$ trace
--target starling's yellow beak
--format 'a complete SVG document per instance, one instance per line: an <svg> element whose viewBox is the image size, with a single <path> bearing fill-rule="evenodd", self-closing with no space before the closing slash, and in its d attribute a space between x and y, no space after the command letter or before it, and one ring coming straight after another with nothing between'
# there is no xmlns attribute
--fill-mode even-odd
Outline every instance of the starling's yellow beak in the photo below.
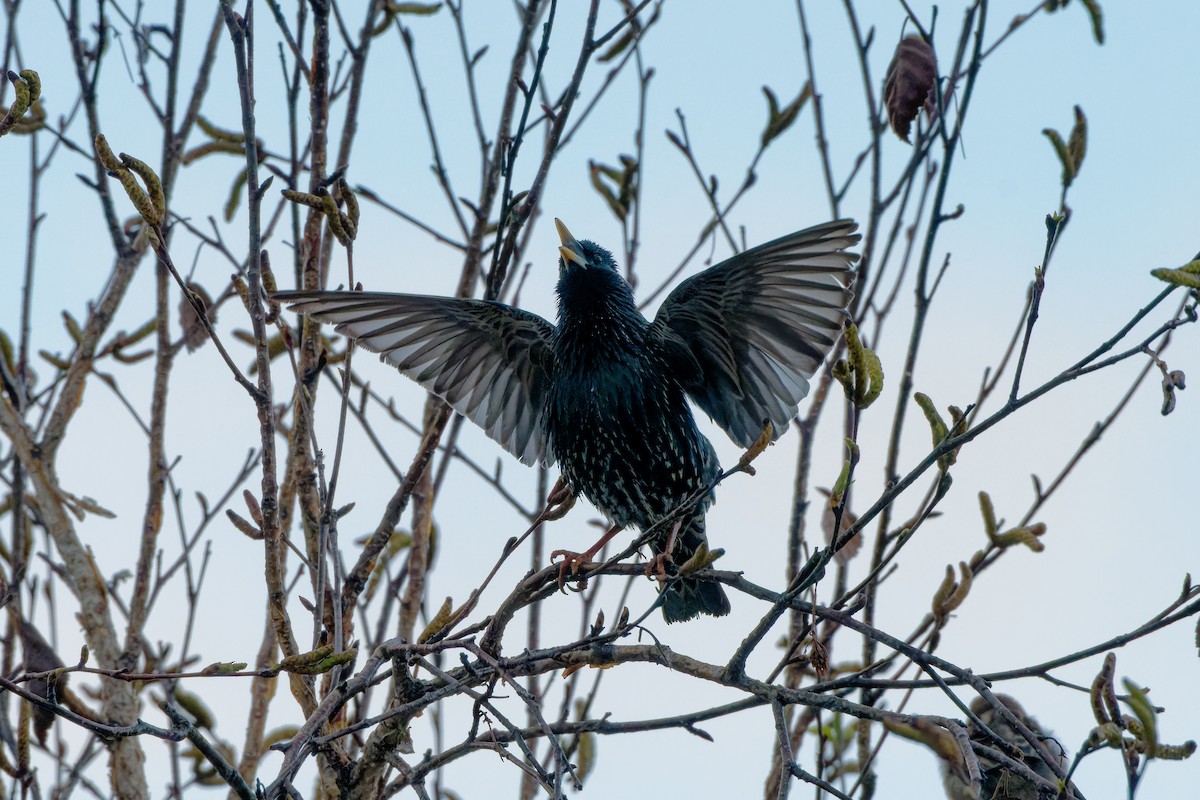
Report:
<svg viewBox="0 0 1200 800"><path fill-rule="evenodd" d="M586 269L588 264L580 245L560 219L555 218L554 222L561 241L560 253L565 263L572 262Z"/></svg>

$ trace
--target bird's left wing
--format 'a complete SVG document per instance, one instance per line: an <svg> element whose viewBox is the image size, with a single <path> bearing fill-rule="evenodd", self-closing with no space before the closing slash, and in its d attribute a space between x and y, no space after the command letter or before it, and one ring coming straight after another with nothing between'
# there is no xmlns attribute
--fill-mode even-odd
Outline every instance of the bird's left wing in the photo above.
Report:
<svg viewBox="0 0 1200 800"><path fill-rule="evenodd" d="M845 251L860 239L854 220L839 220L797 232L743 252L682 282L664 301L651 327L668 358L683 359L679 373L686 376L684 387L692 398L737 444L748 448L761 433L764 419L772 422L775 438L782 434L809 388L808 381L837 340L847 317L845 309L853 294L849 288L857 255Z"/></svg>
<svg viewBox="0 0 1200 800"><path fill-rule="evenodd" d="M524 463L552 463L552 454L547 451L542 421L553 362L552 351L553 326L543 318L507 305L482 300L368 292L278 291L274 296L298 312L335 325L336 330L376 354L468 418Z"/></svg>

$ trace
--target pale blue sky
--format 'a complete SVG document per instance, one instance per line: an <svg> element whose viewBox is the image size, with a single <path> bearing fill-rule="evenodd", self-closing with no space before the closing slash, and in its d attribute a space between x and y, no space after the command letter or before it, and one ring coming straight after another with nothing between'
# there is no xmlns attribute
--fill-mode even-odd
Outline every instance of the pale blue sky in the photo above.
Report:
<svg viewBox="0 0 1200 800"><path fill-rule="evenodd" d="M1041 129L1069 130L1075 103L1089 115L1089 154L1068 200L1075 213L1053 262L1027 373L1028 387L1057 373L1111 334L1161 288L1148 270L1186 262L1200 247L1195 191L1200 175L1195 137L1200 80L1192 55L1200 8L1194 3L1133 4L1105 3L1107 45L1097 47L1080 3L1026 26L984 63L950 188L947 207L964 204L963 218L944 227L935 261L950 252L951 262L930 319L915 384L941 405L970 403L985 366L995 363L1010 334L1044 243L1043 216L1058 205L1059 167ZM1040 518L1049 525L1046 553L1012 553L977 583L938 654L981 672L1022 666L1076 650L1135 627L1170 602L1188 571L1200 572L1194 492L1200 417L1196 398L1182 392L1175 415L1160 418L1157 381L1152 379ZM762 84L789 99L805 81L795 5L781 0L745 4L669 1L643 49L655 71L647 117L641 286L653 288L690 248L707 209L688 167L662 135L682 109L703 170L718 175L725 198L740 181L766 118ZM1132 362L1064 387L964 450L944 512L907 547L883 592L878 623L903 636L922 618L942 571L985 544L975 493L989 490L1002 517L1017 519L1030 501L1030 471L1049 481L1142 365ZM716 746L678 731L603 739L585 796L663 797L686 788L695 798L759 796L773 738L769 713L761 711L707 724ZM429 153L402 48L390 33L376 41L350 177L447 232L452 218L428 169ZM78 155L63 152L42 193L48 216L38 243L33 349L66 350L60 309L80 315L100 290L112 258L90 193L72 174L91 170ZM144 496L126 490L146 473L137 428L104 386L92 384L60 466L64 487L119 512L116 521L89 520L82 529L107 575L131 564ZM185 457L174 473L182 490L216 496L257 435L253 410L210 346L182 360L174 378L168 452ZM722 486L708 524L714 543L729 551L721 565L778 588L797 439L794 432L764 455L757 478L739 476ZM617 249L620 230L588 183L586 161L631 152L636 112L630 76L624 76L557 164L542 207L584 237ZM753 244L829 218L808 109L759 165L758 183L731 218ZM214 558L195 646L205 661L251 659L261 637L261 549L225 524L213 525ZM441 506L442 560L430 597L464 596L519 524L474 476L454 468L446 488L457 501ZM367 206L356 247L356 277L371 288L448 294L458 279L459 258L416 230ZM450 17L412 20L422 70L457 194L476 194L478 170ZM836 173L843 178L865 139L861 83L840 4L811 2L809 12ZM1164 742L1200 737L1193 626L1184 624L1120 651L1117 672L1154 687ZM674 683L658 668L633 666L610 671L600 705L617 720L662 716L735 699L719 687ZM26 65L40 71L50 117L64 112L74 84L59 20L48 2L23 10L20 30ZM107 63L100 117L112 146L156 163L155 126L115 54ZM890 389L863 422L858 501L875 498L907 328L907 311L892 319L880 350ZM485 123L492 130L514 17L507 3L465 3L473 44L492 43L479 72ZM363 436L351 432L342 491L359 506L342 525L344 542L373 526L392 486ZM672 627L651 623L665 644L716 661L758 620L759 607L737 597L731 617ZM1033 681L1003 686L1074 750L1091 725L1085 697ZM199 222L220 208L240 161L218 155L182 171L173 209ZM886 746L879 765L883 797L934 793L939 782L932 755L908 742ZM260 5L258 123L269 148L284 149L275 30ZM450 768L446 783L466 797L515 794L516 771L481 753ZM551 317L557 240L551 226L539 223L522 305ZM563 1L545 72L551 96L559 93L575 61L583 3ZM898 5L863 2L864 24L876 24L871 70L880 83L903 22ZM1086 760L1077 777L1090 800L1125 797L1120 759L1109 752ZM535 477L476 431L465 429L462 444L485 466L499 459L520 495L532 502ZM230 48L224 43L205 113L220 126L237 126ZM1152 763L1140 797L1174 797L1200 782L1200 766ZM202 688L222 717L218 733L241 744L245 687L226 682ZM15 286L25 213L24 189L10 189L3 286ZM152 312L152 270L145 263L115 327L135 328ZM419 390L362 356L355 364L417 415ZM583 505L549 530L552 547L585 544L593 511ZM817 484L831 484L839 464L840 433L829 426L817 443ZM1200 376L1195 330L1186 329L1165 356L1172 367ZM945 59L953 49L962 2L941 3L936 44ZM25 181L28 140L5 138L0 149L10 180ZM927 451L928 431L915 410L906 430L903 472ZM574 605L565 597L547 606L546 637L574 630ZM990 11L988 42L1034 3L995 2ZM148 370L122 367L121 380L141 410L148 408ZM195 275L209 286L221 285L230 268L210 252L201 252ZM888 175L905 163L909 146L887 136L883 153ZM939 693L918 694L908 710L955 714ZM386 441L399 463L407 462L414 438L389 428ZM164 605L152 621L152 637L169 638L179 622ZM0 327L15 330L19 297L0 294ZM1055 674L1087 685L1100 662L1093 660ZM211 20L209 3L188 11L192 41ZM331 392L321 406L328 444L337 418ZM68 614L60 624L64 652L74 652L77 634ZM727 464L737 453L718 429L706 427ZM246 327L233 303L222 310L221 329ZM190 268L195 242L182 236L174 257ZM286 282L284 245L276 240L271 251L282 284ZM527 565L518 557L496 584L509 587ZM863 217L864 193L850 195L843 213ZM750 672L764 675L776 654L765 647ZM432 743L420 720L413 731L419 753ZM231 243L242 242L241 218L221 231ZM847 636L834 661L858 658ZM912 512L917 496L900 500L896 517ZM634 598L648 604L651 588L639 581ZM593 88L608 69L600 65L584 84ZM522 174L527 180L536 152L531 142ZM616 21L616 4L605 3L603 20Z"/></svg>

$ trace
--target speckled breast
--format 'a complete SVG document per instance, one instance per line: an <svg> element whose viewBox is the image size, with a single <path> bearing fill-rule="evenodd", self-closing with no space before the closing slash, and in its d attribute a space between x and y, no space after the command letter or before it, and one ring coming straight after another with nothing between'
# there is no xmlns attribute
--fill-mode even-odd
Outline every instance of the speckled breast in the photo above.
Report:
<svg viewBox="0 0 1200 800"><path fill-rule="evenodd" d="M648 368L616 363L561 382L551 397L548 420L551 446L566 478L616 525L646 528L718 476L720 467L711 443L697 429L682 389Z"/></svg>

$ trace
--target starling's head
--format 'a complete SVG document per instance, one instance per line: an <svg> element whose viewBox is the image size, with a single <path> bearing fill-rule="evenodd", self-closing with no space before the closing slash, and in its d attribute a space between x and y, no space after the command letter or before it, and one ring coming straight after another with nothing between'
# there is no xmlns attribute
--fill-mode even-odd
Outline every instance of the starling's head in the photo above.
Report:
<svg viewBox="0 0 1200 800"><path fill-rule="evenodd" d="M606 269L616 273L616 264L610 252L588 240L579 241L574 238L562 221L556 218L555 225L561 241L560 252L560 274L577 269Z"/></svg>
<svg viewBox="0 0 1200 800"><path fill-rule="evenodd" d="M584 322L597 314L609 318L615 315L622 316L636 313L632 289L618 270L611 253L593 242L576 240L562 222L556 218L555 223L561 241L558 289L560 320L573 319L578 322Z"/></svg>

